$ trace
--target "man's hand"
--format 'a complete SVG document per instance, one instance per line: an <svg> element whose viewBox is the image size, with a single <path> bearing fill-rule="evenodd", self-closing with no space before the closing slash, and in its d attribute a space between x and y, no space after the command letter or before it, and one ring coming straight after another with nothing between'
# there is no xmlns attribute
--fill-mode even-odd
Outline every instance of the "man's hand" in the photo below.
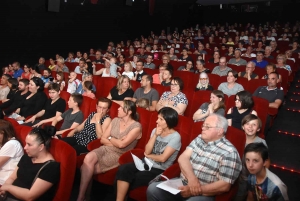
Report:
<svg viewBox="0 0 300 201"><path fill-rule="evenodd" d="M187 186L182 186L178 188L178 189L182 191L180 192L182 197L187 198L187 197L191 197L192 195L190 191L190 188Z"/></svg>
<svg viewBox="0 0 300 201"><path fill-rule="evenodd" d="M199 178L194 177L196 178L190 179L188 180L188 184L187 186L189 189L191 195L194 196L201 195L202 193L201 185L198 179Z"/></svg>

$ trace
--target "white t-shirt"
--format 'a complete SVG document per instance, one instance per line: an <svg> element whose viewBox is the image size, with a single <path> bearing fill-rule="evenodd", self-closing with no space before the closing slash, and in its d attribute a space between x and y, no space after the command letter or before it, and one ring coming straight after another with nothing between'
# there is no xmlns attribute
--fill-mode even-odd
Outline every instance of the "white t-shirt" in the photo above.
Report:
<svg viewBox="0 0 300 201"><path fill-rule="evenodd" d="M74 80L74 81L70 83L69 81L68 85L67 92L71 94L75 93L75 92L77 89L80 83L81 82L77 79Z"/></svg>
<svg viewBox="0 0 300 201"><path fill-rule="evenodd" d="M124 75L125 75L129 77L129 79L132 79L134 77L134 73L132 72L125 72L125 71L121 74Z"/></svg>
<svg viewBox="0 0 300 201"><path fill-rule="evenodd" d="M4 183L13 172L15 168L16 168L19 161L23 155L24 154L22 145L16 140L11 139L6 143L4 145L0 150L0 156L4 156L9 157L11 158L1 167L0 168L0 185L3 185Z"/></svg>

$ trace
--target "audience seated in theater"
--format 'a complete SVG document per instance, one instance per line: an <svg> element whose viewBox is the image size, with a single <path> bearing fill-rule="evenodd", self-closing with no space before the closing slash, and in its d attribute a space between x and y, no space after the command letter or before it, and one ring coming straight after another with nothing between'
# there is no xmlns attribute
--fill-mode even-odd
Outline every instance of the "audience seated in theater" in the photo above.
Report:
<svg viewBox="0 0 300 201"><path fill-rule="evenodd" d="M251 114L257 115L257 113L254 109L253 111L254 101L251 93L247 91L241 91L236 94L235 103L235 107L230 108L227 113L226 117L228 121L228 125L240 129L242 129L241 124L242 120L246 115Z"/></svg>
<svg viewBox="0 0 300 201"><path fill-rule="evenodd" d="M268 62L265 60L263 60L264 57L263 52L259 51L258 51L256 55L256 60L251 60L256 64L254 65L260 68L265 68L267 66Z"/></svg>
<svg viewBox="0 0 300 201"><path fill-rule="evenodd" d="M204 45L203 44L199 44L198 47L198 49L194 51L194 54L207 54L207 53L204 49Z"/></svg>
<svg viewBox="0 0 300 201"><path fill-rule="evenodd" d="M105 61L101 58L102 56L101 50L97 50L95 56L95 60L92 61L93 64L103 64L104 62Z"/></svg>
<svg viewBox="0 0 300 201"><path fill-rule="evenodd" d="M241 51L239 49L235 49L234 53L234 57L236 58L231 58L228 63L229 64L238 65L236 66L245 65L247 64L247 61L241 58Z"/></svg>
<svg viewBox="0 0 300 201"><path fill-rule="evenodd" d="M162 86L166 86L167 87L171 86L171 80L173 75L173 71L170 69L165 69L162 74L162 79L163 81L161 83Z"/></svg>
<svg viewBox="0 0 300 201"><path fill-rule="evenodd" d="M178 77L174 77L173 79L172 77L170 91L167 91L163 93L161 97L156 106L156 111L158 111L162 108L165 107L169 107L175 109L178 113L179 115L183 115L185 111L188 104L188 101L184 93L180 92L183 90L184 84L182 80Z"/></svg>
<svg viewBox="0 0 300 201"><path fill-rule="evenodd" d="M140 99L144 98L149 100L150 104L149 109L150 111L154 111L156 110L156 106L159 99L159 95L156 89L155 89L151 87L153 80L151 75L144 75L142 78L141 83L141 87L136 90L133 96L133 98L130 98L128 97L123 100L130 100L134 102L135 102Z"/></svg>
<svg viewBox="0 0 300 201"><path fill-rule="evenodd" d="M18 114L16 120L21 121L25 120L26 117L33 115L42 110L47 100L47 96L46 95L43 91L44 91L44 84L42 80L39 78L35 77L30 80L29 85L29 90L31 93L25 99L22 103L22 105L14 113Z"/></svg>
<svg viewBox="0 0 300 201"><path fill-rule="evenodd" d="M91 59L89 57L87 52L84 52L82 58L87 62L91 62Z"/></svg>
<svg viewBox="0 0 300 201"><path fill-rule="evenodd" d="M225 76L229 73L228 72L232 70L232 69L228 67L227 68L226 57L221 57L219 62L219 66L217 66L213 69L212 74L216 74L220 76Z"/></svg>
<svg viewBox="0 0 300 201"><path fill-rule="evenodd" d="M287 60L286 56L283 54L278 54L276 59L277 61L276 68L282 68L288 71L290 76L291 72L292 74L292 70L290 66L286 64L286 60Z"/></svg>
<svg viewBox="0 0 300 201"><path fill-rule="evenodd" d="M145 156L142 160L149 160L153 165L150 169L146 167L146 171L140 171L136 168L135 163L128 163L120 166L116 175L115 189L117 189L116 196L116 200L125 200L126 195L129 189L134 189L143 186L148 186L149 182L157 176L162 173L175 162L176 158L181 147L181 137L179 133L174 129L177 125L178 121L178 114L174 109L166 107L158 111L157 127L153 129L149 140L145 147Z"/></svg>
<svg viewBox="0 0 300 201"><path fill-rule="evenodd" d="M112 103L111 100L101 97L103 98L99 98L96 107L96 111L92 112L83 123L82 123L74 129L73 130L69 132L67 137L60 139L71 145L76 151L77 155L88 152L87 145L92 141L97 139L101 139L102 136L105 132L111 122L111 119L108 113L110 109Z"/></svg>
<svg viewBox="0 0 300 201"><path fill-rule="evenodd" d="M194 113L193 118L194 122L203 121L211 114L215 113L220 115L223 116L225 115L225 110L224 95L222 91L218 90L213 90L210 97L210 102L203 103L198 110Z"/></svg>
<svg viewBox="0 0 300 201"><path fill-rule="evenodd" d="M165 64L160 64L159 69L159 73L157 74L152 75L154 85L155 84L161 84L163 80L163 78L162 78L164 70L167 69L167 65Z"/></svg>
<svg viewBox="0 0 300 201"><path fill-rule="evenodd" d="M238 73L236 71L232 70L227 72L227 82L224 82L219 85L218 90L220 90L225 94L228 96L235 95L237 92L242 91L244 90L243 86L237 83L236 81L238 78Z"/></svg>
<svg viewBox="0 0 300 201"><path fill-rule="evenodd" d="M268 73L261 78L264 79L268 79L269 74L273 72L276 72L276 68L275 64L268 64L266 67L266 73ZM278 83L282 81L282 78L280 74L277 75L279 76Z"/></svg>
<svg viewBox="0 0 300 201"><path fill-rule="evenodd" d="M34 127L38 127L45 123L52 122L52 126L55 126L59 121L64 120L64 121L59 131L56 132L56 136L59 135L59 136L66 131L75 128L83 122L83 114L80 110L80 105L82 104L83 98L81 94L71 94L71 95L68 101L68 105L69 109L60 115L59 116L55 116L51 118L43 120L34 125Z"/></svg>
<svg viewBox="0 0 300 201"><path fill-rule="evenodd" d="M39 70L37 66L36 65L34 66L29 66L30 77L29 80L34 77L36 77L41 78L42 76L39 72Z"/></svg>
<svg viewBox="0 0 300 201"><path fill-rule="evenodd" d="M101 144L103 145L87 154L81 167L81 177L79 193L77 201L81 201L85 200L85 194L88 186L91 181L93 175L103 173L114 168L119 166L118 160L121 155L127 151L133 149L136 145L137 141L141 138L142 134L142 129L141 124L137 121L138 119L136 111L136 107L135 103L129 100L125 100L120 106L118 110L118 117L114 118L106 130L101 137Z"/></svg>
<svg viewBox="0 0 300 201"><path fill-rule="evenodd" d="M20 63L18 62L14 62L12 65L14 71L13 78L17 78L19 80L20 79L23 72L24 72L22 68L20 68Z"/></svg>
<svg viewBox="0 0 300 201"><path fill-rule="evenodd" d="M291 50L287 50L285 53L285 55L287 59L288 60L292 60L295 64L295 58L291 57L292 55L292 51Z"/></svg>
<svg viewBox="0 0 300 201"><path fill-rule="evenodd" d="M57 60L57 67L56 72L65 72L69 73L69 69L68 68L65 64L65 62L63 58L61 57L60 56Z"/></svg>
<svg viewBox="0 0 300 201"><path fill-rule="evenodd" d="M1 78L0 93L0 101L6 100L7 98L8 93L9 95L10 89L8 85L8 79L12 78L11 77L9 74L3 74Z"/></svg>
<svg viewBox="0 0 300 201"><path fill-rule="evenodd" d="M81 51L77 51L76 54L76 58L74 60L74 62L80 63L79 62L82 58L83 60L82 53Z"/></svg>
<svg viewBox="0 0 300 201"><path fill-rule="evenodd" d="M186 66L181 66L176 70L181 71L186 71L194 73L195 71L193 66L193 62L191 61L187 61L186 64Z"/></svg>
<svg viewBox="0 0 300 201"><path fill-rule="evenodd" d="M44 84L44 88L48 88L48 87L53 80L51 73L51 70L47 68L48 69L43 70L43 76L41 78Z"/></svg>
<svg viewBox="0 0 300 201"><path fill-rule="evenodd" d="M257 45L257 49L256 47L255 50L257 52L263 52L266 50L263 48L263 44L260 40Z"/></svg>
<svg viewBox="0 0 300 201"><path fill-rule="evenodd" d="M278 47L277 48L277 44L276 41L271 41L270 44L271 49L271 53L277 53L277 55L280 51Z"/></svg>
<svg viewBox="0 0 300 201"><path fill-rule="evenodd" d="M258 97L263 98L269 101L269 107L272 108L279 108L280 104L281 105L284 98L284 92L280 89L277 88L277 84L279 79L279 75L275 72L271 72L268 76L267 82L267 86L261 86L257 88L253 95Z"/></svg>
<svg viewBox="0 0 300 201"><path fill-rule="evenodd" d="M30 68L29 70L29 65L27 64L25 64L23 68L24 72L22 74L20 79L30 79L31 77Z"/></svg>
<svg viewBox="0 0 300 201"><path fill-rule="evenodd" d="M184 47L181 53L181 55L178 59L178 61L192 61L192 57L189 55L188 54L188 50L185 48Z"/></svg>
<svg viewBox="0 0 300 201"><path fill-rule="evenodd" d="M85 96L90 97L88 98L94 99L96 98L95 93L93 90L93 83L90 81L86 81L82 83L83 91L82 95Z"/></svg>
<svg viewBox="0 0 300 201"><path fill-rule="evenodd" d="M216 64L220 62L220 60L221 60L219 51L214 51L213 56L213 57L208 60L209 63L213 63Z"/></svg>
<svg viewBox="0 0 300 201"><path fill-rule="evenodd" d="M37 66L38 64L39 72L41 73L46 69L47 69L45 65L45 58L44 57L40 57Z"/></svg>
<svg viewBox="0 0 300 201"><path fill-rule="evenodd" d="M253 51L253 47L250 45L249 45L246 50L247 51L240 56L244 57L253 58L254 57L255 59L256 55L257 54L252 53Z"/></svg>
<svg viewBox="0 0 300 201"><path fill-rule="evenodd" d="M242 120L242 129L244 130L246 137L246 142L245 146L246 146L251 143L262 143L267 147L265 140L257 136L262 126L262 123L260 119L256 115L252 114L247 114ZM234 201L242 200L246 199L248 194L247 189L247 179L249 175L249 171L246 167L246 162L244 156L242 159L242 164L243 164L241 173L238 181L239 183L238 191L235 197ZM266 167L269 167L269 160L267 160L266 163Z"/></svg>
<svg viewBox="0 0 300 201"><path fill-rule="evenodd" d="M109 99L119 104L121 104L126 97L132 98L134 94L134 92L131 85L130 80L126 75L123 75L118 78L118 80L117 85L111 89L107 97Z"/></svg>
<svg viewBox="0 0 300 201"><path fill-rule="evenodd" d="M70 52L69 51L68 56L65 60L65 62L75 62L74 55L74 53L72 52Z"/></svg>
<svg viewBox="0 0 300 201"><path fill-rule="evenodd" d="M184 152L180 155L178 160L181 171L180 179L181 179L184 185L179 187L180 193L174 195L157 187L158 182L155 182L150 185L147 190L147 201L170 200L214 200L215 196L229 191L231 186L238 177L242 168L241 160L235 147L224 137L228 126L225 118L216 114L212 114L207 117L202 126L202 134L193 140ZM208 161L212 160L217 162L208 164ZM211 145L208 149L207 142ZM198 170L202 170L206 168L205 172Z"/></svg>
<svg viewBox="0 0 300 201"><path fill-rule="evenodd" d="M4 184L5 182L14 171L14 169L18 167L17 166L19 161L23 155L23 148L19 141L16 138L16 134L14 130L13 125L8 121L0 119L0 136L1 134L0 143L0 186Z"/></svg>
<svg viewBox="0 0 300 201"><path fill-rule="evenodd" d="M13 97L4 102L5 103L0 104L0 109L4 110L2 111L3 115L9 116L12 113L18 108L20 108L25 100L25 99L30 93L28 90L29 80L25 79L20 79L18 87L17 87L18 89ZM11 79L15 79L17 78L13 78Z"/></svg>
<svg viewBox="0 0 300 201"><path fill-rule="evenodd" d="M247 200L254 200L258 193L263 197L268 200L289 200L287 193L287 188L285 184L280 180L280 178L270 171L266 166L268 162L268 148L262 143L250 143L245 147L244 154L245 159L247 168L250 173L247 180L247 185L248 193Z"/></svg>
<svg viewBox="0 0 300 201"><path fill-rule="evenodd" d="M147 55L146 62L144 62L144 68L146 68L155 69L156 67L154 63L152 63L153 61L153 55Z"/></svg>
<svg viewBox="0 0 300 201"><path fill-rule="evenodd" d="M175 54L175 48L173 47L172 46L169 50L169 54L170 60L175 61L179 60L178 59L178 58Z"/></svg>
<svg viewBox="0 0 300 201"><path fill-rule="evenodd" d="M239 72L238 75L239 77L243 77L248 79L248 81L252 79L257 79L260 77L257 74L253 73L255 69L255 63L251 61L250 61L246 64L246 68L244 72Z"/></svg>
<svg viewBox="0 0 300 201"><path fill-rule="evenodd" d="M143 76L148 74L144 71L143 72L144 65L142 61L138 61L136 65L136 72L135 70L133 80L140 82L141 81Z"/></svg>
<svg viewBox="0 0 300 201"><path fill-rule="evenodd" d="M49 201L53 200L57 188L56 184L59 182L60 176L60 164L56 162L54 158L49 151L51 145L50 143L54 132L48 132L43 129L39 129L35 128L27 135L26 140L26 145L24 148L27 154L24 154L21 158L18 166L2 186L0 189L0 193L7 192L7 200L38 200ZM40 172L38 171L43 168Z"/></svg>
<svg viewBox="0 0 300 201"><path fill-rule="evenodd" d="M70 72L69 76L68 85L67 92L71 94L75 93L79 86L81 82L77 79L77 75L76 73L72 71L73 72Z"/></svg>
<svg viewBox="0 0 300 201"><path fill-rule="evenodd" d="M57 83L59 85L60 89L60 91L63 91L64 87L65 87L64 74L63 72L58 72L56 73L56 77L53 81L53 83Z"/></svg>
<svg viewBox="0 0 300 201"><path fill-rule="evenodd" d="M300 53L299 42L295 41L292 43L292 50L291 48L292 53Z"/></svg>
<svg viewBox="0 0 300 201"><path fill-rule="evenodd" d="M52 118L56 116L59 116L65 111L66 107L66 103L64 99L60 98L60 89L58 84L57 83L54 83L50 84L48 89L49 93L49 100L48 98L42 110L35 114L30 118L26 120L24 125L32 126L38 123L42 120Z"/></svg>
<svg viewBox="0 0 300 201"><path fill-rule="evenodd" d="M271 54L271 50L273 49L269 46L266 46L265 49L264 54L265 52L264 57L270 59L274 59L274 58Z"/></svg>
<svg viewBox="0 0 300 201"><path fill-rule="evenodd" d="M213 87L211 86L209 82L209 78L207 74L204 72L203 72L199 74L199 81L197 85L196 86L195 91L199 91L204 90L212 91L213 89Z"/></svg>

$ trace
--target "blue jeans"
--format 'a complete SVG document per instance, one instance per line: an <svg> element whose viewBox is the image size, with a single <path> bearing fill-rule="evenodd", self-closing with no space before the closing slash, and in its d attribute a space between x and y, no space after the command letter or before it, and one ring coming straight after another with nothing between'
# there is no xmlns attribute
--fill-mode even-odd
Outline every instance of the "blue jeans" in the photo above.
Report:
<svg viewBox="0 0 300 201"><path fill-rule="evenodd" d="M187 198L183 198L180 193L174 195L168 192L157 187L156 186L161 182L155 182L148 186L147 193L147 201L214 201L215 199L215 197L200 196L195 196Z"/></svg>

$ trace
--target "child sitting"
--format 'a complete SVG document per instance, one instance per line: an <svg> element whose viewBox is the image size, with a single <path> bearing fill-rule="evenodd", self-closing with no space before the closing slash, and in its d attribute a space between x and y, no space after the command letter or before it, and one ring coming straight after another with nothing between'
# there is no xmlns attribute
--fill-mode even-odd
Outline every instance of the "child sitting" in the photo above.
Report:
<svg viewBox="0 0 300 201"><path fill-rule="evenodd" d="M93 99L94 99L96 98L94 93L93 92L93 83L90 81L85 81L83 84L83 89L84 91L82 95L85 96L89 97Z"/></svg>
<svg viewBox="0 0 300 201"><path fill-rule="evenodd" d="M70 72L68 84L67 92L71 94L75 93L75 92L77 89L80 83L80 82L77 78L76 80L77 74L74 72Z"/></svg>
<svg viewBox="0 0 300 201"><path fill-rule="evenodd" d="M132 80L134 76L134 73L132 71L133 67L132 66L129 62L126 62L124 65L124 72L122 74L123 76L124 75L128 76L130 80ZM119 73L118 74L120 77L121 75L120 73Z"/></svg>

